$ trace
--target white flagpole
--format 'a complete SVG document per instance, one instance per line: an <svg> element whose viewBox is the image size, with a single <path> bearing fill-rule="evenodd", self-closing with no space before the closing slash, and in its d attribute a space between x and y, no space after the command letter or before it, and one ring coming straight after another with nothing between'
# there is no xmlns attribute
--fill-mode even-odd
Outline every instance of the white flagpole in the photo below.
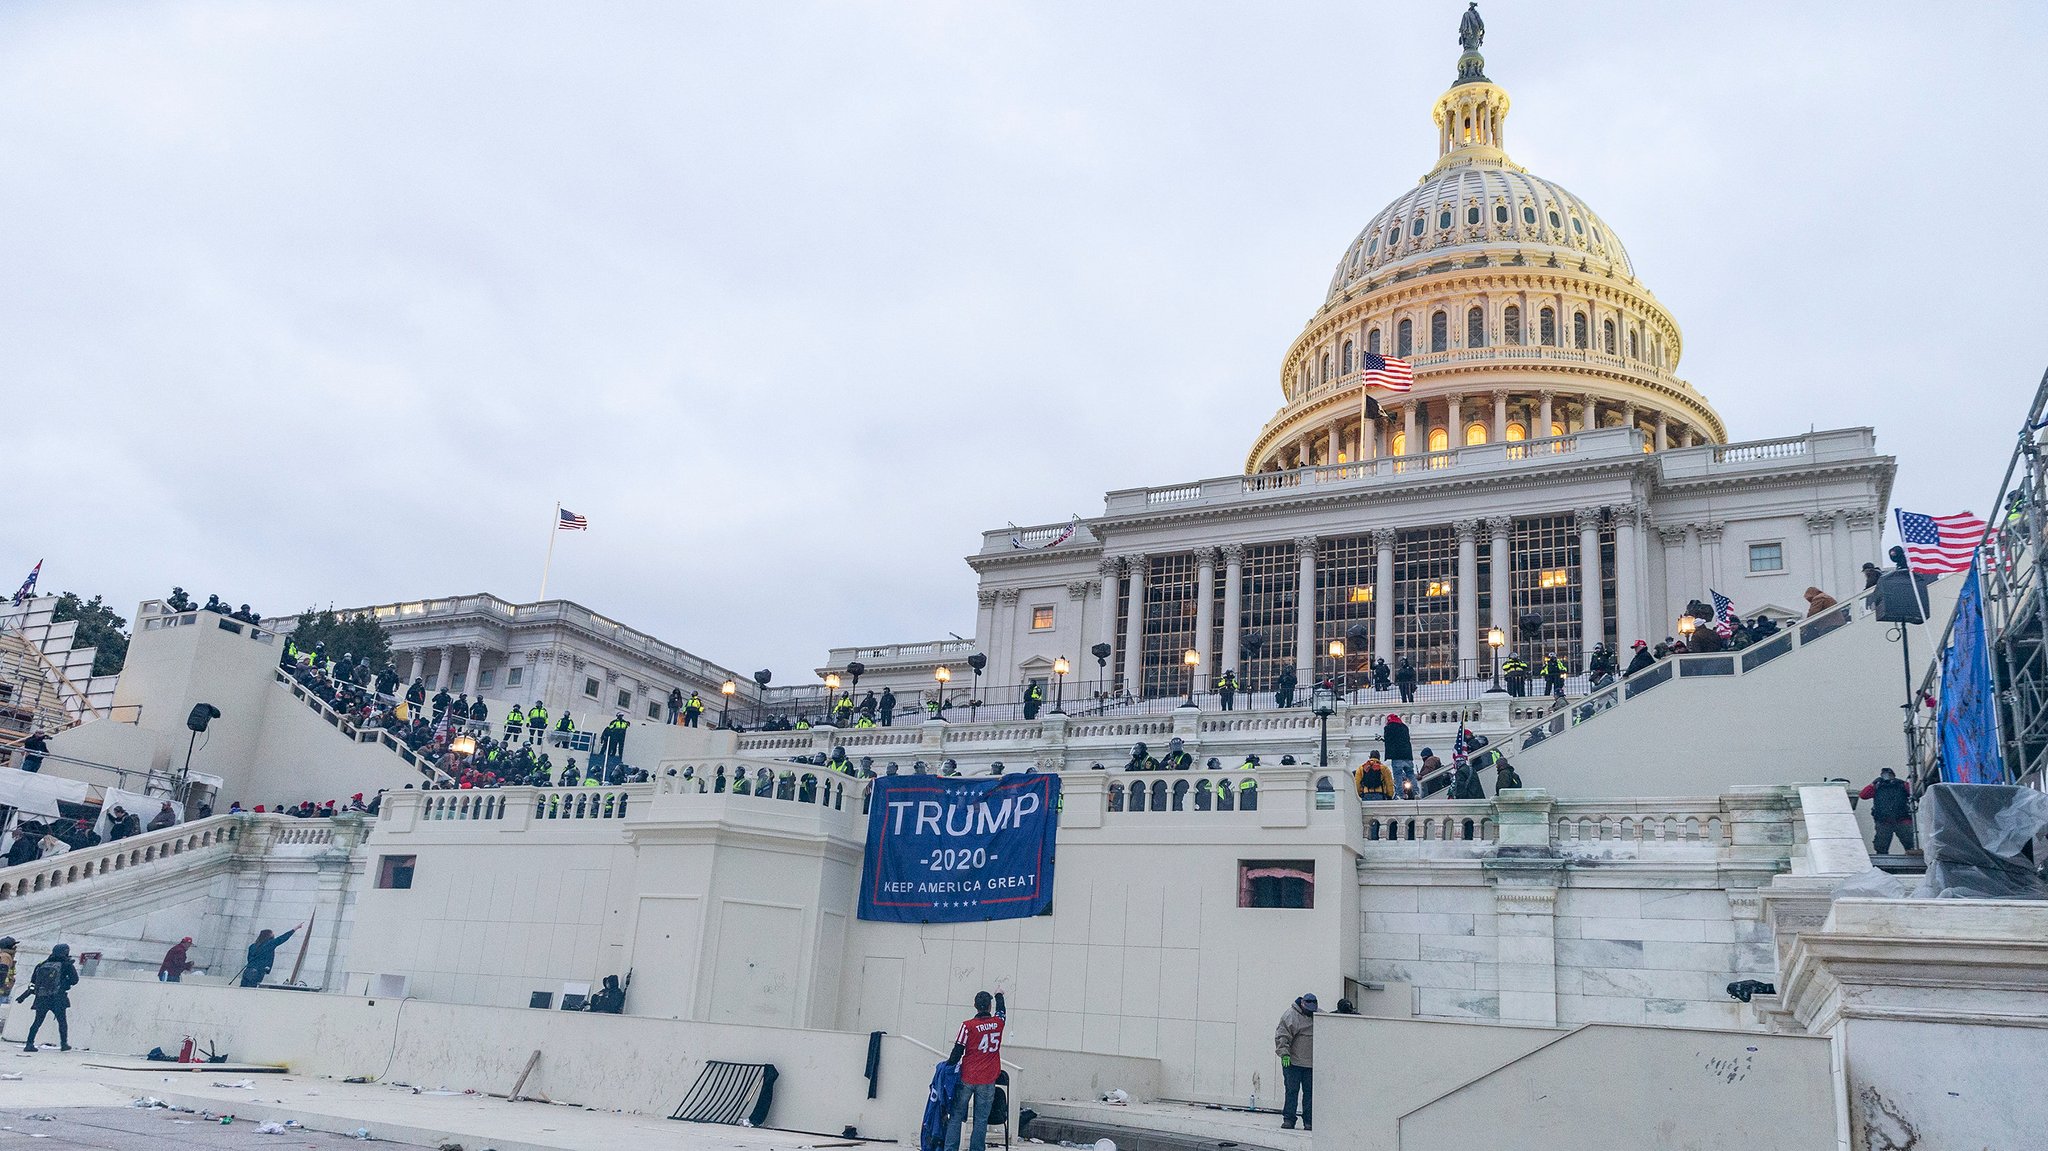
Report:
<svg viewBox="0 0 2048 1151"><path fill-rule="evenodd" d="M1365 463L1366 457L1367 405L1369 401L1369 386L1362 381L1357 454L1359 463Z"/></svg>
<svg viewBox="0 0 2048 1151"><path fill-rule="evenodd" d="M540 587L539 600L544 601L546 597L546 588L552 560L552 553L555 539L559 532L561 509L559 500L555 506L551 523L547 555Z"/></svg>

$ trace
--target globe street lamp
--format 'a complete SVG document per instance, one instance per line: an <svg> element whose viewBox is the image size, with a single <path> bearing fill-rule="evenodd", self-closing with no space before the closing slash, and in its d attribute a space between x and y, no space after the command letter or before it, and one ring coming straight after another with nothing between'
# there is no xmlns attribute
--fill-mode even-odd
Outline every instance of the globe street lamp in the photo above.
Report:
<svg viewBox="0 0 2048 1151"><path fill-rule="evenodd" d="M982 699L982 691L980 685L982 675L988 659L984 654L977 652L969 655L967 662L974 675L974 684L970 699L970 723L978 713L978 706Z"/></svg>
<svg viewBox="0 0 2048 1151"><path fill-rule="evenodd" d="M941 664L934 669L934 678L937 684L935 709L931 712L934 718L942 718L945 705L945 693L946 687L952 677L950 669L945 665Z"/></svg>
<svg viewBox="0 0 2048 1151"><path fill-rule="evenodd" d="M1330 687L1319 685L1313 688L1311 695L1312 708L1320 721L1319 767L1327 768L1328 763L1328 743L1327 738L1328 720L1335 710L1336 692Z"/></svg>
<svg viewBox="0 0 2048 1151"><path fill-rule="evenodd" d="M730 729L730 705L737 690L736 680L728 679L722 683L720 690L723 700L721 719L721 727Z"/></svg>
<svg viewBox="0 0 2048 1151"><path fill-rule="evenodd" d="M1688 648L1690 645L1690 640L1698 625L1698 619L1689 613L1680 617L1676 624L1680 640L1686 641Z"/></svg>
<svg viewBox="0 0 2048 1151"><path fill-rule="evenodd" d="M827 673L824 677L824 683L827 690L827 696L825 702L823 722L836 725L836 709L837 695L842 682L836 673Z"/></svg>
<svg viewBox="0 0 2048 1151"><path fill-rule="evenodd" d="M1331 640L1327 647L1327 653L1332 660L1336 662L1336 671L1329 679L1333 689L1337 687L1339 680L1345 670L1344 660L1346 653L1346 647L1343 640Z"/></svg>
<svg viewBox="0 0 2048 1151"><path fill-rule="evenodd" d="M1486 639L1491 654L1492 666L1492 685L1488 693L1504 691L1499 672L1499 653L1505 643L1506 637L1503 629L1497 626L1489 628Z"/></svg>
<svg viewBox="0 0 2048 1151"><path fill-rule="evenodd" d="M1197 650L1190 648L1183 652L1183 663L1188 671L1188 691L1186 700L1183 706L1190 707L1197 707L1194 691L1196 670L1202 660Z"/></svg>
<svg viewBox="0 0 2048 1151"><path fill-rule="evenodd" d="M1064 679L1071 669L1068 660L1062 656L1056 658L1051 669L1056 678L1056 696L1053 714L1063 714L1063 691Z"/></svg>

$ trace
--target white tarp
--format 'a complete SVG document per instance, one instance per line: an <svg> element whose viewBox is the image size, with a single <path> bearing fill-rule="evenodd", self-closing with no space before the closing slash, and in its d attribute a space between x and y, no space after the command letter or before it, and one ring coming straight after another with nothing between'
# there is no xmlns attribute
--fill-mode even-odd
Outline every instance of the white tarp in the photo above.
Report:
<svg viewBox="0 0 2048 1151"><path fill-rule="evenodd" d="M18 770L0 769L0 806L13 807L25 814L41 819L53 818L59 815L58 801L81 803L87 801L89 785L80 781Z"/></svg>
<svg viewBox="0 0 2048 1151"><path fill-rule="evenodd" d="M114 807L119 806L138 818L140 826L146 831L149 823L157 814L165 801L165 797L127 791L112 787L105 787L101 810L101 815L94 829L104 840L108 839L111 822L110 813ZM178 812L178 805L173 801L173 810ZM183 816L179 813L178 822L184 822Z"/></svg>

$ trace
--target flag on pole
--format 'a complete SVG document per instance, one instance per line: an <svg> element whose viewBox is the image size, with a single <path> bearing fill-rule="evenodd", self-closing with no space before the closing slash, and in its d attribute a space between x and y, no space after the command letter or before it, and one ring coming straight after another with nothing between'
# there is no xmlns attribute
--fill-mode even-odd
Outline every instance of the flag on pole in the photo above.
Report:
<svg viewBox="0 0 2048 1151"><path fill-rule="evenodd" d="M1985 532L1986 521L1967 512L1945 516L1932 516L1895 509L1895 516L1910 570L1917 573L1936 574L1965 571L1971 567L1971 557Z"/></svg>
<svg viewBox="0 0 2048 1151"><path fill-rule="evenodd" d="M38 561L13 597L12 602L13 606L20 606L31 598L37 585L43 560Z"/></svg>
<svg viewBox="0 0 2048 1151"><path fill-rule="evenodd" d="M1709 587L1714 609L1714 631L1720 638L1729 639L1733 637L1737 619L1731 599Z"/></svg>
<svg viewBox="0 0 2048 1151"><path fill-rule="evenodd" d="M558 509L558 518L557 529L564 531L575 531L588 530L588 518L564 509Z"/></svg>
<svg viewBox="0 0 2048 1151"><path fill-rule="evenodd" d="M1378 353L1365 352L1362 363L1362 379L1365 386L1378 386L1394 392L1408 392L1412 388L1413 374L1411 365L1402 359L1382 356Z"/></svg>

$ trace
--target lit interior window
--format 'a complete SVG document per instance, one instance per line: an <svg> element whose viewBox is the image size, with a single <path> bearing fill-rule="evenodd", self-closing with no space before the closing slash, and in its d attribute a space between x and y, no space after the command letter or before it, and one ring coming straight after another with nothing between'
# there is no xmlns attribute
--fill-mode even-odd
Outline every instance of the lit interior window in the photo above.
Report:
<svg viewBox="0 0 2048 1151"><path fill-rule="evenodd" d="M1363 604L1372 602L1374 589L1370 586L1362 585L1353 588L1349 597L1350 602Z"/></svg>
<svg viewBox="0 0 2048 1151"><path fill-rule="evenodd" d="M1467 425L1464 438L1467 445L1484 445L1487 441L1487 430L1485 424L1478 422L1474 422Z"/></svg>
<svg viewBox="0 0 2048 1151"><path fill-rule="evenodd" d="M1569 585L1568 572L1564 569L1553 569L1540 572L1538 582L1539 588L1548 589L1564 587Z"/></svg>
<svg viewBox="0 0 2048 1151"><path fill-rule="evenodd" d="M1566 434L1563 424L1558 422L1553 422L1550 426L1550 435L1553 437L1558 437Z"/></svg>
<svg viewBox="0 0 2048 1151"><path fill-rule="evenodd" d="M1527 439L1527 431L1524 424L1517 422L1509 424L1506 430L1505 440L1509 442L1519 442Z"/></svg>
<svg viewBox="0 0 2048 1151"><path fill-rule="evenodd" d="M1391 445L1391 455L1404 455L1407 451L1406 432L1396 432L1392 438Z"/></svg>
<svg viewBox="0 0 2048 1151"><path fill-rule="evenodd" d="M1430 431L1428 443L1431 452L1447 450L1449 445L1447 429L1437 428Z"/></svg>
<svg viewBox="0 0 2048 1151"><path fill-rule="evenodd" d="M1427 586L1426 595L1430 597L1442 597L1451 595L1454 591L1453 581L1444 580L1442 581L1430 581Z"/></svg>
<svg viewBox="0 0 2048 1151"><path fill-rule="evenodd" d="M1049 605L1033 606L1031 621L1031 630L1047 630L1054 627L1054 608Z"/></svg>

